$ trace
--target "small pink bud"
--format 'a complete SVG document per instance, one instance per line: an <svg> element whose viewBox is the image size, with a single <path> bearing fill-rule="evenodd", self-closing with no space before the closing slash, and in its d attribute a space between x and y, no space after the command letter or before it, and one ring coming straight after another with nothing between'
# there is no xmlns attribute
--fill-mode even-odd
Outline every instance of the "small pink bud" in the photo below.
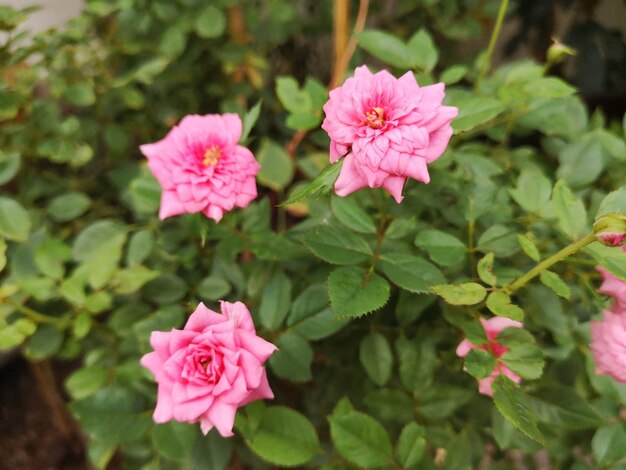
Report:
<svg viewBox="0 0 626 470"><path fill-rule="evenodd" d="M598 241L604 245L612 247L617 247L626 244L626 216L618 213L609 213L601 216L596 220L593 226L593 231L596 236Z"/></svg>

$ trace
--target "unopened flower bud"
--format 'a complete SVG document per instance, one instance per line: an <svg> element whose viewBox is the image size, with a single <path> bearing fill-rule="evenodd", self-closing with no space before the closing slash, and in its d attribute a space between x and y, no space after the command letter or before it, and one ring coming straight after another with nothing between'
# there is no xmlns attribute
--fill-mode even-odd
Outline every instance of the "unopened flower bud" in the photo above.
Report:
<svg viewBox="0 0 626 470"><path fill-rule="evenodd" d="M576 50L562 43L558 39L553 39L552 45L548 48L547 55L547 62L550 64L557 64L563 61L567 56L571 56L576 55Z"/></svg>
<svg viewBox="0 0 626 470"><path fill-rule="evenodd" d="M626 216L618 213L609 213L601 216L596 220L593 226L593 231L599 242L607 246L616 247L626 244Z"/></svg>

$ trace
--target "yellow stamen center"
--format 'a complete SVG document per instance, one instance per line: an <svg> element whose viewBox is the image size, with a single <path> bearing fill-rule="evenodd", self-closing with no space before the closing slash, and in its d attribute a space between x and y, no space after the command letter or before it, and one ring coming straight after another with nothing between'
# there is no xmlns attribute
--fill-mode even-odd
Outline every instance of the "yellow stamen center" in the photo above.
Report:
<svg viewBox="0 0 626 470"><path fill-rule="evenodd" d="M383 127L385 123L384 112L383 108L375 107L370 111L366 113L366 120L365 124L374 129L379 129Z"/></svg>
<svg viewBox="0 0 626 470"><path fill-rule="evenodd" d="M220 148L216 146L212 146L205 151L203 162L204 166L215 166L217 162L221 156L221 152Z"/></svg>

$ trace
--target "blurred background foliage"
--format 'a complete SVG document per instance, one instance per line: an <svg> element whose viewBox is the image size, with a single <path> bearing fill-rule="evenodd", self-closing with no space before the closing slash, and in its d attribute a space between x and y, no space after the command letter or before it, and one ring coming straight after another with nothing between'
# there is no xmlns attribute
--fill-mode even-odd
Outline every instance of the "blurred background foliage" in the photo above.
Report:
<svg viewBox="0 0 626 470"><path fill-rule="evenodd" d="M372 2L351 63L390 68L396 75L413 69L422 85L444 80L449 103L461 109L450 150L435 166L430 186L409 184L403 206L362 192L345 199L329 198L276 207L287 195L318 174L328 161L328 138L319 128L327 86L336 68L333 2L306 0L86 0L83 12L62 28L32 35L18 27L33 10L0 6L0 234L0 349L18 348L32 363L41 388L55 388L51 375L69 361L71 372L62 391L88 439L88 458L96 468L181 468L270 467L266 462L332 468L393 466L405 468L510 468L513 462L530 466L551 463L557 468L607 468L626 457L626 433L617 418L626 401L626 390L605 377L596 377L587 351L587 323L605 301L596 294L597 276L592 266L613 256L600 248L557 269L562 281L535 282L519 301L549 363L542 381L529 382L525 405L535 413L551 445L545 450L497 413L490 400L476 394L473 378L463 374L453 348L477 320L425 293L425 280L411 277L417 267L445 283L477 278L473 265L481 256L493 252L498 283L506 283L586 230L598 208L623 202L623 191L606 203L606 195L626 182L623 118L625 53L624 32L598 22L595 13L601 1L512 1L508 17L509 33L498 44L496 56L503 65L483 77L486 45L501 1L492 0L396 0ZM299 411L255 403L239 416L237 437L226 442L213 433L203 440L194 426L151 424L155 385L136 361L148 348L149 332L181 326L199 299L214 307L221 298L246 301L262 334L281 347L269 366L276 403ZM247 143L262 164L259 200L216 225L193 215L157 221L160 190L137 149L139 144L158 139L186 113L239 112L249 126L259 117ZM349 280L362 272L375 244L383 260L375 266L388 290L385 299L369 299L369 305L384 308L366 320L336 320L327 302L332 276ZM368 429L355 453L345 441L345 429ZM289 439L312 424L317 435L295 442ZM573 56L551 40L559 32L561 41L577 51ZM53 413L56 426L68 421L62 411ZM347 242L342 247L324 245L339 236ZM350 2L350 18L355 18L359 2ZM381 441L373 456L364 450ZM334 308L342 303L330 293Z"/></svg>

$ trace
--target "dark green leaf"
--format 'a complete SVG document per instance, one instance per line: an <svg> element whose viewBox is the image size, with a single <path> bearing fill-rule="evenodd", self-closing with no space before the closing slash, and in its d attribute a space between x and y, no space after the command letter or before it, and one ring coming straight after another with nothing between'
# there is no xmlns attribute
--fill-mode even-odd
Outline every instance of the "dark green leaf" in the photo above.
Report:
<svg viewBox="0 0 626 470"><path fill-rule="evenodd" d="M332 440L338 452L349 461L361 467L370 468L387 467L392 459L392 445L386 430L375 420L369 416L359 412L353 411L338 417L330 417L330 423Z"/></svg>
<svg viewBox="0 0 626 470"><path fill-rule="evenodd" d="M152 442L155 449L162 455L170 459L177 461L184 461L190 456L196 440L198 436L198 432L196 426L186 423L173 421L163 424L156 424L152 429Z"/></svg>
<svg viewBox="0 0 626 470"><path fill-rule="evenodd" d="M263 291L261 302L259 309L259 317L264 327L270 330L275 330L279 328L288 313L291 302L291 291L292 287L290 279L281 271L277 271L274 275Z"/></svg>
<svg viewBox="0 0 626 470"><path fill-rule="evenodd" d="M330 263L344 265L357 264L369 258L373 253L371 248L365 239L360 236L346 230L326 225L321 225L305 233L302 240L307 247L317 256Z"/></svg>
<svg viewBox="0 0 626 470"><path fill-rule="evenodd" d="M281 204L281 206L287 206L304 200L312 196L320 197L329 193L333 186L338 176L343 164L343 159L340 159L339 161L325 167L318 176L313 181L303 188L293 193L288 199Z"/></svg>
<svg viewBox="0 0 626 470"><path fill-rule="evenodd" d="M274 352L270 359L270 364L275 374L280 377L295 382L306 382L312 379L311 367L314 353L308 341L301 336L295 333L287 333L280 336L276 342L279 351Z"/></svg>
<svg viewBox="0 0 626 470"><path fill-rule="evenodd" d="M258 183L275 191L282 191L292 180L294 173L294 161L280 145L268 139L264 139L261 143L260 147L256 154L259 163L261 168L257 176Z"/></svg>
<svg viewBox="0 0 626 470"><path fill-rule="evenodd" d="M379 265L384 274L393 282L400 287L408 291L416 293L427 293L434 284L445 282L445 278L440 270L426 260L411 255L398 253L388 253L380 257Z"/></svg>
<svg viewBox="0 0 626 470"><path fill-rule="evenodd" d="M496 365L495 357L488 351L481 349L473 349L468 354L465 359L464 363L468 373L478 379L482 379L491 375Z"/></svg>
<svg viewBox="0 0 626 470"><path fill-rule="evenodd" d="M331 200L331 206L334 214L341 223L347 227L357 232L367 234L376 232L376 228L370 216L352 199L337 197L333 197Z"/></svg>
<svg viewBox="0 0 626 470"><path fill-rule="evenodd" d="M518 429L532 439L542 444L546 444L544 438L537 426L538 418L529 405L527 396L522 393L511 381L501 375L496 378L493 384L494 402L498 410L506 418Z"/></svg>
<svg viewBox="0 0 626 470"><path fill-rule="evenodd" d="M396 445L396 449L397 461L404 469L415 468L422 458L426 449L426 442L424 436L424 428L413 421L404 427L401 432Z"/></svg>
<svg viewBox="0 0 626 470"><path fill-rule="evenodd" d="M370 273L365 269L354 267L343 267L333 270L328 279L328 290L331 303L336 316L340 318L349 317L358 317L382 307L390 297L390 288L388 283L381 277L374 273Z"/></svg>
<svg viewBox="0 0 626 470"><path fill-rule="evenodd" d="M457 238L445 232L437 230L426 230L419 232L415 239L415 245L426 251L431 259L436 263L440 265L450 267L455 266L463 262L466 257L467 251L467 246Z"/></svg>
<svg viewBox="0 0 626 470"><path fill-rule="evenodd" d="M388 341L382 334L373 332L364 337L360 344L359 353L360 362L370 378L379 386L385 385L391 376L393 361L392 351Z"/></svg>

